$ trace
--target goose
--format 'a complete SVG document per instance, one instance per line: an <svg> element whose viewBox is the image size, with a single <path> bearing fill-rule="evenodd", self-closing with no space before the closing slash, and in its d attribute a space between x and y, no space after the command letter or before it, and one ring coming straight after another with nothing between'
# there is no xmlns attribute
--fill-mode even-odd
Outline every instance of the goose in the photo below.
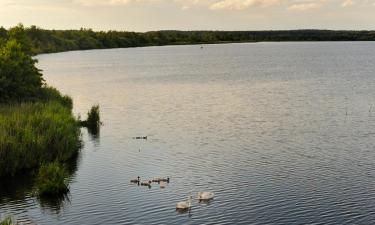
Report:
<svg viewBox="0 0 375 225"><path fill-rule="evenodd" d="M161 178L160 181L169 183L170 179L169 177L165 178Z"/></svg>
<svg viewBox="0 0 375 225"><path fill-rule="evenodd" d="M214 193L212 192L198 192L198 200L209 200L214 198Z"/></svg>
<svg viewBox="0 0 375 225"><path fill-rule="evenodd" d="M184 210L189 209L191 208L191 204L192 196L189 196L188 200L186 201L178 202L176 205L176 210Z"/></svg>
<svg viewBox="0 0 375 225"><path fill-rule="evenodd" d="M147 140L147 136L136 136L138 137L133 137L133 139L143 139Z"/></svg>
<svg viewBox="0 0 375 225"><path fill-rule="evenodd" d="M153 182L159 183L160 182L162 178L153 178L152 181Z"/></svg>
<svg viewBox="0 0 375 225"><path fill-rule="evenodd" d="M131 183L139 183L140 182L140 178L138 175L137 179L130 180Z"/></svg>
<svg viewBox="0 0 375 225"><path fill-rule="evenodd" d="M166 187L166 183L162 181L160 183L160 188L165 188Z"/></svg>
<svg viewBox="0 0 375 225"><path fill-rule="evenodd" d="M169 177L165 178L159 178L161 177L157 178L153 178L152 181L153 182L160 183L161 182L165 182L169 183L170 179Z"/></svg>
<svg viewBox="0 0 375 225"><path fill-rule="evenodd" d="M147 181L139 183L142 185L140 186L146 186L151 187L151 181Z"/></svg>

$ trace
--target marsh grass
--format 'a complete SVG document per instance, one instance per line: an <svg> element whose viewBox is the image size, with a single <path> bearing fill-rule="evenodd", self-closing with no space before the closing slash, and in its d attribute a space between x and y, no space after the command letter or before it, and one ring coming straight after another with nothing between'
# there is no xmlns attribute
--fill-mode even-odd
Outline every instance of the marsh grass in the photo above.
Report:
<svg viewBox="0 0 375 225"><path fill-rule="evenodd" d="M102 123L100 120L100 109L99 105L94 105L90 110L87 114L87 120L83 121L80 121L80 125L84 127L87 127L90 133L95 135L99 133L99 130Z"/></svg>
<svg viewBox="0 0 375 225"><path fill-rule="evenodd" d="M2 220L0 220L0 225L17 225L17 221L16 223L12 218L8 216L9 217L7 217Z"/></svg>
<svg viewBox="0 0 375 225"><path fill-rule="evenodd" d="M38 193L38 195L43 196L54 196L66 194L69 190L67 180L68 176L68 172L67 171L62 165L57 162L52 162L54 163L43 164L39 169L39 171L36 180L36 185Z"/></svg>
<svg viewBox="0 0 375 225"><path fill-rule="evenodd" d="M20 171L38 167L42 162L65 161L77 154L81 144L80 139L80 132L79 125L73 116L70 108L65 106L60 101L48 101L50 102L29 103L25 103L9 105L0 105L0 176L13 175Z"/></svg>

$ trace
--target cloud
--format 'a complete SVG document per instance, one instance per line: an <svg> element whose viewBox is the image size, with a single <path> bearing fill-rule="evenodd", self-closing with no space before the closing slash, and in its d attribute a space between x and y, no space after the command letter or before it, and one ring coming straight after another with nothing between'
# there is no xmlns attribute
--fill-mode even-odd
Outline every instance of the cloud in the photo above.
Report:
<svg viewBox="0 0 375 225"><path fill-rule="evenodd" d="M119 5L127 5L133 3L152 3L161 1L159 0L74 0L74 2L85 6L105 5L110 5L114 6Z"/></svg>
<svg viewBox="0 0 375 225"><path fill-rule="evenodd" d="M216 11L243 11L251 8L262 7L260 8L274 7L278 7L281 9L292 11L304 11L318 9L329 5L330 8L335 7L347 7L355 5L358 6L375 6L375 0L57 0L53 1L47 0L0 0L0 4L3 8L16 6L23 7L36 7L43 8L47 6L51 7L74 8L78 5L83 7L106 6L115 7L119 6L138 5L174 4L182 10L199 9L204 9Z"/></svg>
<svg viewBox="0 0 375 225"><path fill-rule="evenodd" d="M305 11L319 8L323 6L326 1L324 0L298 0L291 2L291 3L287 8L288 10L295 11Z"/></svg>
<svg viewBox="0 0 375 225"><path fill-rule="evenodd" d="M242 10L255 6L269 6L276 5L280 4L281 0L220 0L210 5L209 9L216 10L228 9L233 10Z"/></svg>
<svg viewBox="0 0 375 225"><path fill-rule="evenodd" d="M344 7L348 7L353 5L356 3L352 0L344 0L346 1L342 2L341 6Z"/></svg>

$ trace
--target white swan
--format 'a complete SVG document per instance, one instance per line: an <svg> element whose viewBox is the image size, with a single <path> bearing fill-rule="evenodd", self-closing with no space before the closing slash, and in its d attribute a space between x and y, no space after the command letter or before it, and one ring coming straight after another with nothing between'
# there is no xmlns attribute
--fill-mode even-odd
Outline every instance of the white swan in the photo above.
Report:
<svg viewBox="0 0 375 225"><path fill-rule="evenodd" d="M212 192L198 192L198 200L209 200L214 198L214 193Z"/></svg>
<svg viewBox="0 0 375 225"><path fill-rule="evenodd" d="M184 210L189 209L191 208L191 204L192 196L189 196L188 200L186 201L178 202L176 205L176 209L179 210Z"/></svg>

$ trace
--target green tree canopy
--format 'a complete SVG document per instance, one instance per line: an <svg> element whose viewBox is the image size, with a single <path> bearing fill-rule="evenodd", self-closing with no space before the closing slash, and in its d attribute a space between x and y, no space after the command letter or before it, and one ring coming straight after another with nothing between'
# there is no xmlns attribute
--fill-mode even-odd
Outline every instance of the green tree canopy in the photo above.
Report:
<svg viewBox="0 0 375 225"><path fill-rule="evenodd" d="M42 87L44 84L44 80L40 71L35 65L37 60L33 59L30 55L25 52L22 46L16 39L10 39L0 47L0 102L21 101L28 100L32 100L36 98L40 95Z"/></svg>

